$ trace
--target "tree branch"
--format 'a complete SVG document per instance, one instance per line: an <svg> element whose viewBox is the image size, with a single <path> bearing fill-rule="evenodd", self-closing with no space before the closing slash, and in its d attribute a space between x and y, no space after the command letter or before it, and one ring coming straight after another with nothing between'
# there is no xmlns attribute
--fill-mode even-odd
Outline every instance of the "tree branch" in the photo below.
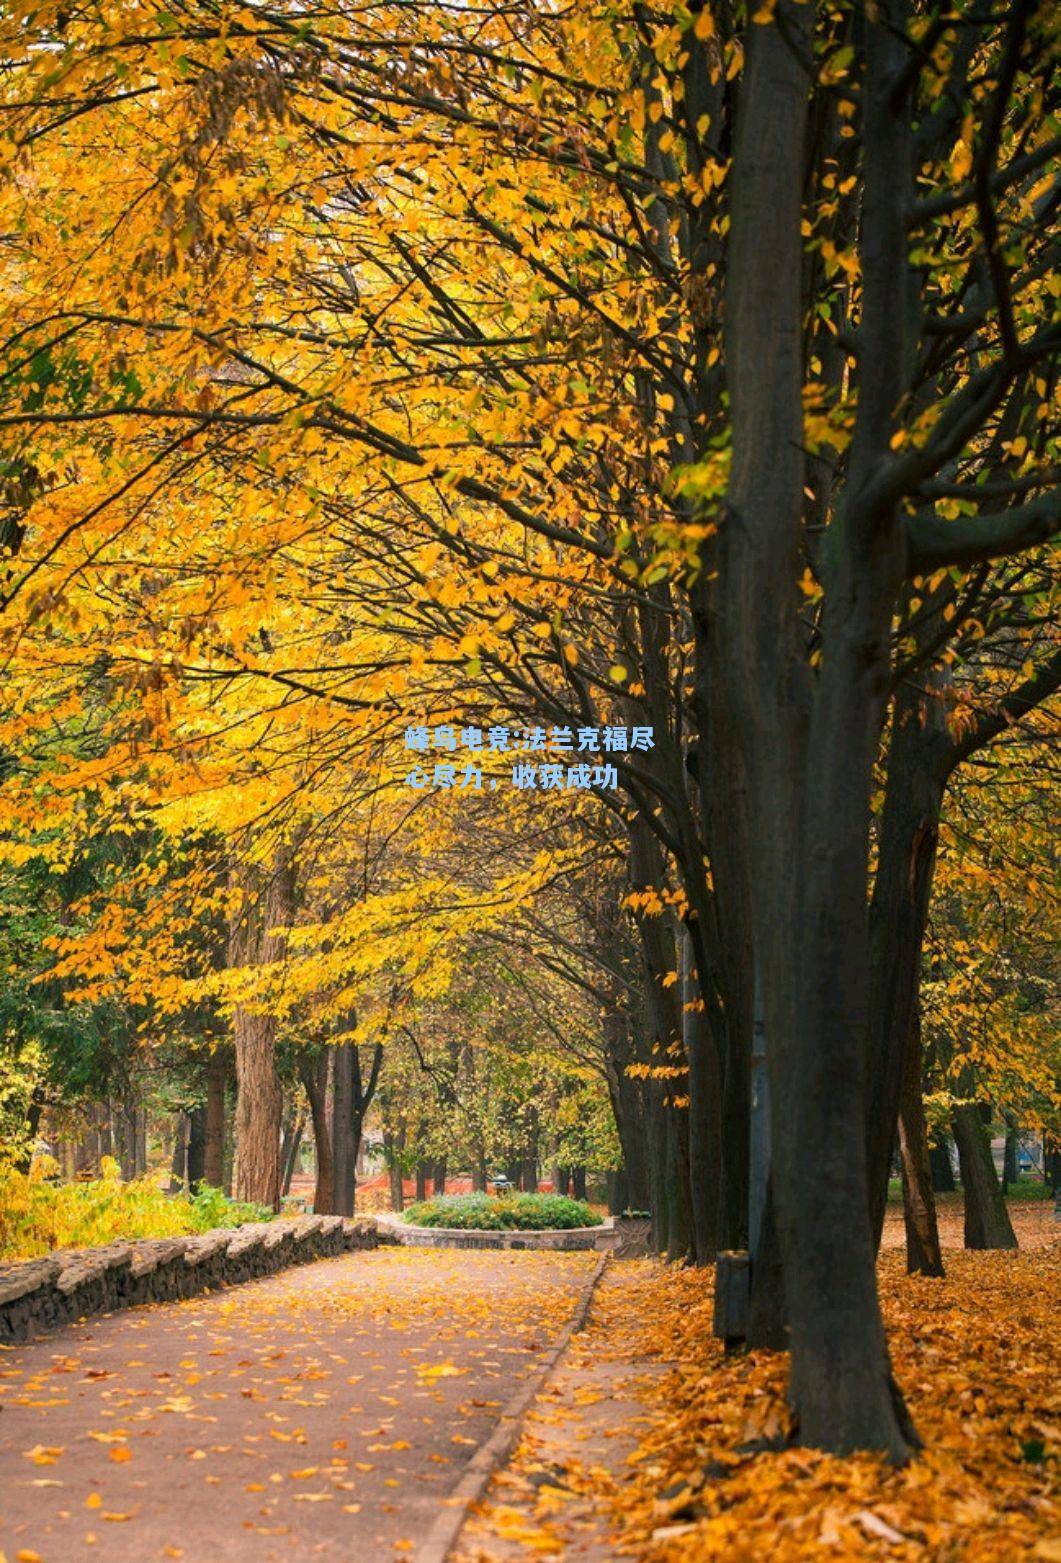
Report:
<svg viewBox="0 0 1061 1563"><path fill-rule="evenodd" d="M995 513L950 521L927 515L908 517L906 529L907 557L906 573L908 578L951 565L965 567L1007 556L1048 541L1061 529L1061 489L1055 488L1027 503Z"/></svg>
<svg viewBox="0 0 1061 1563"><path fill-rule="evenodd" d="M954 743L948 758L948 774L971 755L1019 721L1061 688L1061 650L1057 650L1035 674L1007 696L992 710L984 714L974 729Z"/></svg>

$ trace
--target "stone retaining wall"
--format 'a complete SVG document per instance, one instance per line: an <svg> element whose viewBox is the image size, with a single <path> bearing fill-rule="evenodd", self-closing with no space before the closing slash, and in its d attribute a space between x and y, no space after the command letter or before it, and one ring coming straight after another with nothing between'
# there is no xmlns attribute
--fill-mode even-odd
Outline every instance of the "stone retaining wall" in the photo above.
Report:
<svg viewBox="0 0 1061 1563"><path fill-rule="evenodd" d="M468 1249L504 1249L560 1251L610 1251L616 1243L617 1234L610 1218L600 1226L562 1230L494 1230L484 1231L438 1228L410 1225L396 1217L384 1215L377 1217L382 1239L395 1241L403 1245Z"/></svg>
<svg viewBox="0 0 1061 1563"><path fill-rule="evenodd" d="M195 1236L116 1242L102 1247L59 1251L45 1258L0 1265L0 1344L15 1344L69 1324L85 1316L148 1303L187 1298L204 1291L268 1275L293 1265L395 1241L379 1231L373 1218L344 1219L338 1216L308 1216L300 1218L217 1229Z"/></svg>

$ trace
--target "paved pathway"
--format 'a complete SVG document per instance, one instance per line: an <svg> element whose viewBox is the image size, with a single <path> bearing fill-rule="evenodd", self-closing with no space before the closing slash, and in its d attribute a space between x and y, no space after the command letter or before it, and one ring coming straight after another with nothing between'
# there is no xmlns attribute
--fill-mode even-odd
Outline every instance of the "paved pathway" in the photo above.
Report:
<svg viewBox="0 0 1061 1563"><path fill-rule="evenodd" d="M633 1555L622 1521L622 1491L630 1473L629 1463L649 1422L650 1382L667 1371L667 1362L632 1355L626 1322L643 1315L646 1304L644 1288L652 1273L646 1264L618 1263L609 1266L596 1292L585 1331L576 1335L537 1395L511 1460L492 1480L485 1499L462 1530L453 1563L525 1563L531 1556L545 1563L616 1563Z"/></svg>
<svg viewBox="0 0 1061 1563"><path fill-rule="evenodd" d="M533 1373L577 1306L594 1270L594 1254L383 1249L320 1262L208 1297L95 1319L29 1346L0 1351L0 1551L10 1563L152 1563L156 1559L220 1557L226 1563L283 1563L297 1559L375 1563L411 1555L521 1380Z"/></svg>

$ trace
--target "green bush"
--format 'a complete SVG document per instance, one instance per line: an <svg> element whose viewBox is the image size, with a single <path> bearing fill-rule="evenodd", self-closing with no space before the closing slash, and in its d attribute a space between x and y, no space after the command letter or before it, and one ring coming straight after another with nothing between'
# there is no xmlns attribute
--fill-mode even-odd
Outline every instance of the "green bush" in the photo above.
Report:
<svg viewBox="0 0 1061 1563"><path fill-rule="evenodd" d="M601 1224L602 1218L584 1202L553 1194L516 1194L497 1197L481 1193L454 1195L440 1195L413 1205L405 1212L404 1220L413 1225L464 1230L564 1230Z"/></svg>
<svg viewBox="0 0 1061 1563"><path fill-rule="evenodd" d="M225 1227L270 1220L275 1216L271 1207L229 1199L221 1189L202 1183L191 1202L195 1231L206 1231L216 1227Z"/></svg>

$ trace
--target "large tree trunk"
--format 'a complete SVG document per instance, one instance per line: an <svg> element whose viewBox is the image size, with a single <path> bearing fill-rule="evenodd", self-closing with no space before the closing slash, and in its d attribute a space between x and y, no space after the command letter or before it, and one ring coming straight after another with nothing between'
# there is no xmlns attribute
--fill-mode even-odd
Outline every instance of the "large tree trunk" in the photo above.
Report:
<svg viewBox="0 0 1061 1563"><path fill-rule="evenodd" d="M233 1181L235 1198L279 1209L281 1176L280 1157L282 1094L276 1070L276 1022L272 1016L255 1014L241 1006L236 1012L234 1032L237 1090L235 1125L235 1159Z"/></svg>
<svg viewBox="0 0 1061 1563"><path fill-rule="evenodd" d="M905 1054L900 1097L899 1124L907 1263L908 1273L942 1277L944 1270L932 1185L922 1091L922 1056L919 1011L916 1011Z"/></svg>
<svg viewBox="0 0 1061 1563"><path fill-rule="evenodd" d="M956 1107L952 1116L952 1125L958 1150L964 1201L964 1242L967 1249L1012 1249L1018 1246L992 1156L989 1132L977 1104L969 1102Z"/></svg>
<svg viewBox="0 0 1061 1563"><path fill-rule="evenodd" d="M866 914L870 791L889 680L889 631L903 560L898 513L858 509L869 472L887 450L900 391L907 280L905 258L911 162L904 138L909 104L894 85L907 59L900 26L889 13L866 22L863 96L866 197L863 212L863 373L848 477L849 497L830 528L820 671L812 685L797 604L803 500L803 256L801 232L811 7L780 1L769 22L748 29L732 172L725 331L727 368L733 406L733 459L718 553L728 669L747 761L755 964L761 979L771 1110L772 1170L791 1342L790 1397L802 1442L839 1454L867 1448L904 1460L915 1439L892 1379L877 1292L866 1157L865 1092L870 957Z"/></svg>
<svg viewBox="0 0 1061 1563"><path fill-rule="evenodd" d="M221 1189L224 1183L225 1121L225 1103L228 1074L228 1062L226 1052L219 1046L210 1056L207 1066L207 1097L205 1111L205 1133L203 1182L211 1187Z"/></svg>
<svg viewBox="0 0 1061 1563"><path fill-rule="evenodd" d="M276 1017L266 1009L240 1003L235 1010L234 1029L237 1094L235 1130L234 1188L236 1197L279 1209L281 1180L280 1150L282 1095L276 1064ZM259 866L244 861L233 872L233 883L243 892L240 906L235 910L230 931L229 960L231 966L250 967L278 962L285 952L285 938L276 931L290 923L294 902L293 848L287 847L268 873Z"/></svg>

